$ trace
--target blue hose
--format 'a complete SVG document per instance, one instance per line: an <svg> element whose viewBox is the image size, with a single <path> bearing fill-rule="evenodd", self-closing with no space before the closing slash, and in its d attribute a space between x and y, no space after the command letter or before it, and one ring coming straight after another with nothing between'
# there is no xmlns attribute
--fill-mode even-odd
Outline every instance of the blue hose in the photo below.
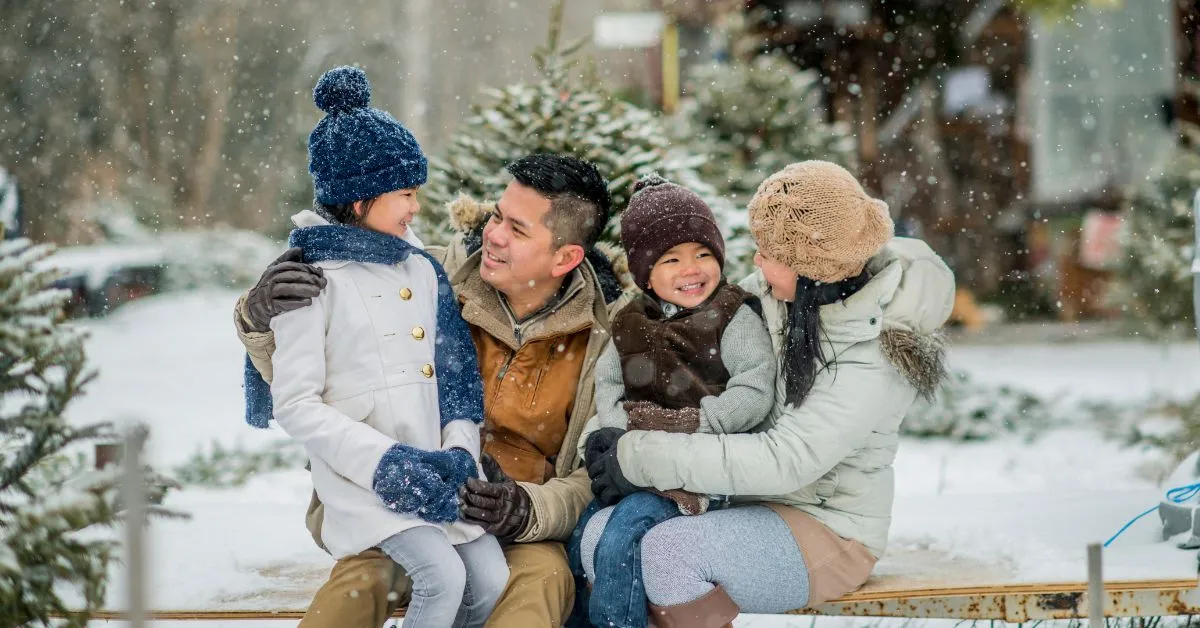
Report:
<svg viewBox="0 0 1200 628"><path fill-rule="evenodd" d="M1172 488L1166 491L1166 499L1174 503L1179 504L1189 500L1200 494L1200 482ZM1154 506L1131 519L1102 545L1107 547L1138 520L1156 511L1159 506Z"/></svg>

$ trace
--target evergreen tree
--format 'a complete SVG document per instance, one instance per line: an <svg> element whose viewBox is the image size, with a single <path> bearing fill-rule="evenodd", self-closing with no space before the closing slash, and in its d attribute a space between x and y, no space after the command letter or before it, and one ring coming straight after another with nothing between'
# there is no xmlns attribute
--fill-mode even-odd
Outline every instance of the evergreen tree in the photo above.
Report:
<svg viewBox="0 0 1200 628"><path fill-rule="evenodd" d="M720 220L731 213L731 205L717 196L713 188L699 178L697 168L707 157L673 144L663 119L656 114L620 100L602 88L594 77L576 68L576 58L584 40L560 48L561 0L552 7L548 43L533 54L540 80L482 91L487 103L475 106L464 127L452 138L443 156L432 159L430 177L424 191L429 202L425 210L430 239L439 242L449 230L446 205L462 193L480 200L496 200L508 181L503 166L526 154L538 152L567 153L593 162L608 179L615 212L603 239L614 243L618 236L619 212L625 208L634 183L642 176L656 172L667 179L695 191L709 203Z"/></svg>
<svg viewBox="0 0 1200 628"><path fill-rule="evenodd" d="M48 246L32 246L27 239L0 241L0 616L7 625L50 625L52 616L65 617L66 626L86 626L88 614L103 605L108 563L115 543L109 539L80 536L83 531L114 524L119 514L118 493L119 469L111 467L101 471L86 471L80 459L69 456L69 448L81 442L115 436L108 423L74 427L65 420L63 411L94 375L86 366L83 332L63 324L63 307L69 293L50 288L57 274L39 264L51 253ZM61 596L66 591L79 592L83 607L70 609ZM165 485L160 482L156 498L161 499Z"/></svg>
<svg viewBox="0 0 1200 628"><path fill-rule="evenodd" d="M1184 130L1190 141L1178 148L1163 174L1136 189L1125 211L1124 244L1125 252L1118 271L1120 281L1113 291L1113 298L1137 329L1152 336L1192 336L1195 331L1191 266L1195 248L1193 204L1200 189L1200 129L1188 124Z"/></svg>
<svg viewBox="0 0 1200 628"><path fill-rule="evenodd" d="M850 167L854 165L855 145L845 125L825 123L820 76L814 71L800 69L781 55L769 54L729 63L716 63L695 68L687 82L683 101L675 125L675 134L695 147L694 151L711 156L701 169L702 175L722 192L733 195L738 205L744 205L765 177L791 163L809 159L822 159Z"/></svg>

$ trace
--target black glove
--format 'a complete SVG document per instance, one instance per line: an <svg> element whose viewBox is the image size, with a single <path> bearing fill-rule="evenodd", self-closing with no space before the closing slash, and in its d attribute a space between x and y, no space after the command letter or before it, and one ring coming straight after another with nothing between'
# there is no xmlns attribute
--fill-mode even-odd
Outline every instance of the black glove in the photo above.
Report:
<svg viewBox="0 0 1200 628"><path fill-rule="evenodd" d="M610 449L616 446L617 440L626 432L619 428L610 427L599 429L591 433L585 441L583 456L585 462L591 461L597 459Z"/></svg>
<svg viewBox="0 0 1200 628"><path fill-rule="evenodd" d="M630 483L625 477L621 471L618 458L618 449L614 443L600 455L588 463L588 474L592 481L591 485L592 491L597 500L608 506L615 505L622 497L630 495L643 489Z"/></svg>
<svg viewBox="0 0 1200 628"><path fill-rule="evenodd" d="M252 331L263 332L270 330L270 320L279 314L310 305L326 284L322 269L302 262L304 252L298 247L292 247L269 265L253 288L249 291L246 302L247 318Z"/></svg>
<svg viewBox="0 0 1200 628"><path fill-rule="evenodd" d="M461 517L465 522L479 525L502 542L510 542L524 530L528 523L531 510L530 498L516 483L505 475L491 455L483 454L480 462L489 481L470 478L460 490Z"/></svg>

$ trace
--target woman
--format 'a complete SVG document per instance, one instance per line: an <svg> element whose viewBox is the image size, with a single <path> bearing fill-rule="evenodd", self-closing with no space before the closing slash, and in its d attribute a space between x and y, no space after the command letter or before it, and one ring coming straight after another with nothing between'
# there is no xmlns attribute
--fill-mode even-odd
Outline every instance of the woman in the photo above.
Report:
<svg viewBox="0 0 1200 628"><path fill-rule="evenodd" d="M749 205L751 226L759 251L755 259L758 270L741 285L762 300L764 314L781 366L776 382L776 404L767 420L752 433L718 435L628 431L588 465L594 491L627 494L647 488L733 495L739 507L668 521L649 531L642 544L642 569L653 620L659 628L728 626L740 610L753 613L777 613L821 603L861 587L885 548L893 498L893 465L900 422L918 395L932 395L944 372L941 343L935 332L950 315L954 288L953 275L936 254L920 241L892 237L893 226L884 203L869 197L849 172L829 162L809 161L788 166L764 181Z"/></svg>

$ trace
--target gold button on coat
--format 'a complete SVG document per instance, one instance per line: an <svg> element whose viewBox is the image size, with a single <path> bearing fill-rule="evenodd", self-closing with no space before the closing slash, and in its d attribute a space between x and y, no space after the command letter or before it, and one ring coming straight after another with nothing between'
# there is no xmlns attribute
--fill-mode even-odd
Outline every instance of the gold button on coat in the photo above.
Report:
<svg viewBox="0 0 1200 628"><path fill-rule="evenodd" d="M421 326L417 326L412 329L411 334L413 338L417 340L422 340L425 336L425 331Z"/></svg>
<svg viewBox="0 0 1200 628"><path fill-rule="evenodd" d="M430 364L424 364L421 369L422 374L427 378L431 378L433 376L434 372L433 366Z"/></svg>
<svg viewBox="0 0 1200 628"><path fill-rule="evenodd" d="M399 295L402 300L409 300L412 296L412 292L409 288L405 287L399 291Z"/></svg>

